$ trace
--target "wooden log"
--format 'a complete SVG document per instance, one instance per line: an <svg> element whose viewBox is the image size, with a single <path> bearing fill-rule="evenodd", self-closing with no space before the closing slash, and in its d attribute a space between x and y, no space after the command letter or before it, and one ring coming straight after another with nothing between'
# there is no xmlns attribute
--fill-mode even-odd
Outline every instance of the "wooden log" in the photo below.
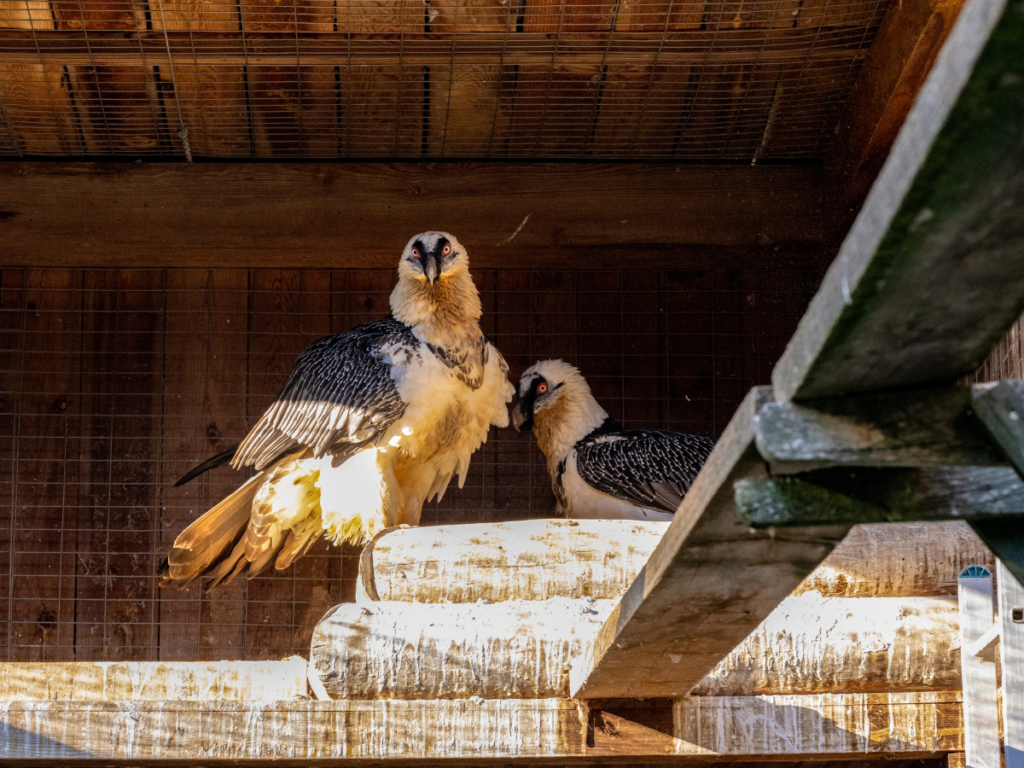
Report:
<svg viewBox="0 0 1024 768"><path fill-rule="evenodd" d="M995 659L984 659L974 653L974 644L993 627L993 586L991 572L978 568L968 568L961 574L959 582L959 597L964 713L964 739L967 764L973 768L999 768L1001 762L997 701L997 672Z"/></svg>
<svg viewBox="0 0 1024 768"><path fill-rule="evenodd" d="M842 465L884 467L995 466L1005 464L1005 459L989 437L982 422L975 416L976 404L970 387L870 393L852 397L818 399L807 403L766 403L757 415L757 444L760 454L772 464L773 473L805 471L812 468Z"/></svg>
<svg viewBox="0 0 1024 768"><path fill-rule="evenodd" d="M303 658L295 657L287 660L267 662L221 661L210 663L172 662L90 663L18 663L0 664L0 701L227 701L303 699L307 697L307 664Z"/></svg>
<svg viewBox="0 0 1024 768"><path fill-rule="evenodd" d="M1024 77L1024 63L1017 54L1024 25L1019 13L1004 13L1004 0L968 0L941 51L860 214L772 376L778 401L952 381L974 371L1024 308L1024 231L1007 201L1024 195L1024 96L1019 88L1006 88L1000 83ZM998 296L992 296L991 285L1001 285Z"/></svg>
<svg viewBox="0 0 1024 768"><path fill-rule="evenodd" d="M849 529L845 527L799 532L773 539L750 531L735 514L732 487L738 478L764 476L766 469L754 447L754 414L770 396L766 388L756 388L745 400L709 458L654 553L591 644L571 670L571 694L579 698L683 696L756 628L827 554Z"/></svg>
<svg viewBox="0 0 1024 768"><path fill-rule="evenodd" d="M1008 467L947 467L935 469L836 468L765 479L741 479L735 485L737 512L748 525L755 528L790 526L853 524L859 522L887 522L986 518L1024 515L1024 484L1014 470Z"/></svg>
<svg viewBox="0 0 1024 768"><path fill-rule="evenodd" d="M821 262L819 172L812 167L594 165L582 170L562 164L322 165L13 164L0 164L0 231L6 263L46 266L133 264L138 266L297 267L392 268L411 234L437 227L440 220L468 247L472 267L541 268L564 265L585 268L723 268L762 259L761 264L817 264ZM395 136L385 134L366 138L382 151L393 152Z"/></svg>
<svg viewBox="0 0 1024 768"><path fill-rule="evenodd" d="M675 733L665 734L625 718L595 710L582 719L577 703L567 699L515 700L350 701L128 702L16 702L0 707L0 758L104 763L113 760L163 761L274 760L282 762L342 760L361 765L374 761L419 762L503 760L507 761L620 758L663 760L667 757L770 756L777 757L896 755L910 759L963 748L959 695L948 693L717 698L691 698L675 706Z"/></svg>
<svg viewBox="0 0 1024 768"><path fill-rule="evenodd" d="M729 696L863 692L874 693L961 689L959 622L956 602L947 598L828 598L816 592L804 592L783 601L763 623L692 689L692 696Z"/></svg>
<svg viewBox="0 0 1024 768"><path fill-rule="evenodd" d="M357 599L433 603L474 603L478 601L543 600L555 597L609 599L621 596L645 563L669 524L637 521L557 520L392 529L379 535L363 549Z"/></svg>
<svg viewBox="0 0 1024 768"><path fill-rule="evenodd" d="M310 659L310 681L320 697L339 699L399 698L541 698L564 695L569 664L581 647L597 630L611 611L611 601L556 598L544 601L511 601L494 604L443 604L397 603L342 604L322 619L314 631ZM322 691L314 679L319 678Z"/></svg>
<svg viewBox="0 0 1024 768"><path fill-rule="evenodd" d="M825 596L842 597L905 597L956 596L959 572L975 562L994 570L996 558L965 522L949 522L922 522L855 525L847 536L811 574L799 585L794 594L816 591Z"/></svg>
<svg viewBox="0 0 1024 768"><path fill-rule="evenodd" d="M817 696L773 696L734 698L710 698L692 697L675 703L676 734L694 754L711 755L757 754L763 756L775 756L813 751L819 754L839 755L854 752L879 755L906 752L934 753L962 749L961 710L959 693L934 693L852 694L824 694Z"/></svg>
<svg viewBox="0 0 1024 768"><path fill-rule="evenodd" d="M1024 479L1024 381L1014 381L1004 380L992 386L983 385L974 389L973 408L987 433L1017 472Z"/></svg>

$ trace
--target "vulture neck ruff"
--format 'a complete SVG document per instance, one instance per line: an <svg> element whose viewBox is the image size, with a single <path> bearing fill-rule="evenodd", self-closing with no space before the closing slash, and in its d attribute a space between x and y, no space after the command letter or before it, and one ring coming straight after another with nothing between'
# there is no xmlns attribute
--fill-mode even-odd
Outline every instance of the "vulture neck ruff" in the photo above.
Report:
<svg viewBox="0 0 1024 768"><path fill-rule="evenodd" d="M483 311L477 289L468 271L461 267L456 271L439 276L433 284L406 274L401 274L398 282L391 295L390 304L395 318L411 327L424 340L443 347L455 346L469 338L475 339L480 333L478 321Z"/></svg>
<svg viewBox="0 0 1024 768"><path fill-rule="evenodd" d="M566 379L560 393L558 400L548 407L534 413L534 432L539 447L547 459L549 468L555 467L569 452L575 444L602 425L608 417L608 413L599 405L590 392L588 386L579 387L576 381Z"/></svg>

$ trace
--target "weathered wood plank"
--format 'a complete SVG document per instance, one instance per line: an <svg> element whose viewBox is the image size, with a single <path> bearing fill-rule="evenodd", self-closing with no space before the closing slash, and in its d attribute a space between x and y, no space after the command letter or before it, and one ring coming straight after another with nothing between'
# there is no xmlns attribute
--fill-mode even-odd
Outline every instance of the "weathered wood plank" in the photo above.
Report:
<svg viewBox="0 0 1024 768"><path fill-rule="evenodd" d="M1001 701L1005 768L1024 768L1024 588L1000 560L996 570L998 604L1000 671L1003 694Z"/></svg>
<svg viewBox="0 0 1024 768"><path fill-rule="evenodd" d="M1005 0L968 0L941 51L860 214L772 377L777 400L799 399L952 380L974 371L1024 307L1024 223L1012 201L1024 195L1024 64L1018 54L1024 19L1017 11L1004 13Z"/></svg>
<svg viewBox="0 0 1024 768"><path fill-rule="evenodd" d="M993 587L991 574L987 572L974 574L970 568L959 579L959 598L961 653L961 664L963 673L964 733L966 760L970 768L1001 768L997 703L997 671L994 659L981 659L970 651L977 640L991 628L993 621Z"/></svg>
<svg viewBox="0 0 1024 768"><path fill-rule="evenodd" d="M959 573L968 565L979 563L991 570L995 568L995 557L965 522L956 521L871 524L854 526L847 536L799 586L793 594L816 591L825 596L846 597L903 597L956 596Z"/></svg>
<svg viewBox="0 0 1024 768"><path fill-rule="evenodd" d="M754 416L770 395L766 388L756 388L743 402L646 565L570 673L570 692L579 698L682 696L748 635L824 558L849 527L788 532L774 538L748 530L735 513L732 486L741 477L764 477L767 471L754 446Z"/></svg>
<svg viewBox="0 0 1024 768"><path fill-rule="evenodd" d="M1010 467L981 468L947 467L934 469L835 468L764 479L741 479L735 485L737 511L742 519L753 528L908 521L966 519L1024 515L1024 482Z"/></svg>
<svg viewBox="0 0 1024 768"><path fill-rule="evenodd" d="M302 658L294 657L284 661L260 662L221 661L210 663L175 662L79 663L22 663L0 664L0 701L226 701L303 699L307 697L307 662Z"/></svg>
<svg viewBox="0 0 1024 768"><path fill-rule="evenodd" d="M479 601L542 600L554 597L607 599L622 596L667 529L668 523L635 521L553 520L394 529L389 529L363 548L357 599L395 601L473 603Z"/></svg>
<svg viewBox="0 0 1024 768"><path fill-rule="evenodd" d="M961 689L959 622L956 602L949 598L827 598L814 591L786 598L763 623L692 689L691 696L730 696L862 692L875 693Z"/></svg>
<svg viewBox="0 0 1024 768"><path fill-rule="evenodd" d="M820 219L820 172L812 167L772 167L600 165L581 167L554 164L330 165L236 165L14 164L0 164L0 231L6 264L57 265L217 266L392 268L410 235L437 227L441 221L467 246L473 267L531 268L570 265L586 269L671 266L723 267L758 260L761 265L820 264L823 258Z"/></svg>
<svg viewBox="0 0 1024 768"><path fill-rule="evenodd" d="M976 389L973 400L973 408L988 434L1021 477L1024 478L1024 381L1012 381L1004 380L991 387L980 387Z"/></svg>
<svg viewBox="0 0 1024 768"><path fill-rule="evenodd" d="M613 602L556 598L544 601L514 601L492 604L367 603L339 605L314 629L309 674L318 676L327 695L335 699L401 698L406 699L455 698L543 698L563 695L570 662L608 616Z"/></svg>
<svg viewBox="0 0 1024 768"><path fill-rule="evenodd" d="M827 195L836 220L836 232L845 232L882 166L925 79L963 4L963 0L908 0L889 5L867 54L862 71L850 94L846 108L836 127L836 133L826 158ZM834 12L847 6L833 6Z"/></svg>
<svg viewBox="0 0 1024 768"><path fill-rule="evenodd" d="M856 396L818 399L807 403L766 403L757 415L757 446L760 453L772 466L773 474L838 465L890 467L965 466L990 466L1003 464L1005 460L996 446L992 444L982 422L974 414L975 408L970 387L869 393Z"/></svg>
<svg viewBox="0 0 1024 768"><path fill-rule="evenodd" d="M517 700L354 701L148 702L14 702L0 709L0 728L7 738L0 743L0 759L77 761L83 764L114 760L274 760L283 765L305 764L322 765L338 760L361 765L385 760L394 765L446 760L499 760L515 762L545 759L632 757L633 762L643 758L737 756L862 756L886 753L915 758L962 748L960 701L956 693L908 693L771 697L693 698L676 703L674 736L595 709L582 719L577 703L567 699Z"/></svg>

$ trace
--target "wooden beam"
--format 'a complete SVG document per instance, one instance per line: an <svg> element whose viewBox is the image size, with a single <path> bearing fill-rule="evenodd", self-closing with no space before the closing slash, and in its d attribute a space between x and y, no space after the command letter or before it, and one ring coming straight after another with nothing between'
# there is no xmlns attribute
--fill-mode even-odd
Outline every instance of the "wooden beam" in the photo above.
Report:
<svg viewBox="0 0 1024 768"><path fill-rule="evenodd" d="M739 480L735 486L737 510L741 518L753 528L886 522L986 518L1024 515L1024 483L1010 467L977 468L947 467L935 469L838 468L818 470L799 475Z"/></svg>
<svg viewBox="0 0 1024 768"><path fill-rule="evenodd" d="M784 401L949 381L974 371L1024 307L1024 233L1016 202L1024 197L1024 97L1024 61L1018 54L1024 32L1024 16L1005 11L1005 0L968 0L934 65L865 204L791 342L773 372L776 400Z"/></svg>
<svg viewBox="0 0 1024 768"><path fill-rule="evenodd" d="M756 442L761 456L772 465L773 474L805 471L830 466L909 467L966 466L995 466L1006 464L1003 455L992 442L983 424L975 415L975 403L970 387L945 387L936 389L870 393L855 396L823 398L801 404L792 402L766 403L756 415ZM977 385L976 392L987 391L987 385Z"/></svg>
<svg viewBox="0 0 1024 768"><path fill-rule="evenodd" d="M973 400L973 409L990 437L1022 478L1024 478L1024 381L1014 381L1004 380L992 386L983 385L976 390Z"/></svg>
<svg viewBox="0 0 1024 768"><path fill-rule="evenodd" d="M288 660L255 662L233 661L207 662L140 662L0 663L0 702L21 701L221 701L298 699L307 697L307 662L302 658L294 657Z"/></svg>
<svg viewBox="0 0 1024 768"><path fill-rule="evenodd" d="M963 4L963 0L904 0L890 4L868 52L861 73L850 94L846 108L836 127L836 133L826 158L826 186L829 205L835 218L835 230L841 238L847 231L885 160L943 43L949 34Z"/></svg>
<svg viewBox="0 0 1024 768"><path fill-rule="evenodd" d="M409 236L438 227L453 232L469 250L471 267L534 268L573 266L586 269L684 267L810 266L823 264L819 170L812 167L516 164L126 164L0 163L0 232L6 265L66 266L375 267L393 268Z"/></svg>
<svg viewBox="0 0 1024 768"><path fill-rule="evenodd" d="M769 61L803 62L808 59L847 64L861 57L864 27L697 30L654 35L628 32L560 34L525 32L510 36L502 32L463 32L456 35L406 33L399 35L334 32L281 32L165 31L145 32L61 30L0 30L0 57L11 63L88 66L141 64L166 66L170 60L208 65L301 65L357 66L450 64L467 65L550 65L554 56L562 65L610 65L751 63Z"/></svg>
<svg viewBox="0 0 1024 768"><path fill-rule="evenodd" d="M849 526L792 532L773 537L750 530L736 515L732 486L741 477L766 477L765 466L754 446L754 416L771 395L767 388L756 388L746 397L687 495L657 548L597 635L570 670L570 692L579 698L682 696L761 623L844 536Z"/></svg>
<svg viewBox="0 0 1024 768"><path fill-rule="evenodd" d="M956 596L959 572L975 562L994 570L996 562L992 553L965 522L949 522L917 522L856 525L824 561L799 586L793 594L815 591L830 597L901 597Z"/></svg>
<svg viewBox="0 0 1024 768"><path fill-rule="evenodd" d="M273 760L275 765L369 765L387 761L388 765L435 764L442 761L524 763L572 759L603 761L611 758L658 761L690 757L859 757L888 754L910 759L962 748L960 697L956 692L719 698L694 698L677 702L668 733L599 709L583 710L569 699L517 700L343 701L151 702L14 702L0 706L0 759L9 764L25 761L110 765L110 761L194 761L201 765L224 760Z"/></svg>
<svg viewBox="0 0 1024 768"><path fill-rule="evenodd" d="M605 599L618 598L624 593L665 532L669 523L640 521L539 519L516 522L392 528L378 535L362 549L357 599L429 603L470 603L515 600L544 600L552 597Z"/></svg>

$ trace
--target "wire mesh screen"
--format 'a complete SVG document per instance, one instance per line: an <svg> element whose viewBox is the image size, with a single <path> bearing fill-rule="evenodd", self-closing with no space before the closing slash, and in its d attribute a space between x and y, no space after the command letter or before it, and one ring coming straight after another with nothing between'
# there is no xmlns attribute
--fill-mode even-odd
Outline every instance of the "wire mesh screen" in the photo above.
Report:
<svg viewBox="0 0 1024 768"><path fill-rule="evenodd" d="M822 157L889 0L470 0L241 0L229 3L156 0L0 0L0 155L123 156L263 158L656 158L750 160Z"/></svg>
<svg viewBox="0 0 1024 768"><path fill-rule="evenodd" d="M313 626L327 609L353 595L358 550L319 545L290 569L202 594L197 584L183 591L157 588L155 569L182 528L240 484L242 475L224 467L178 489L171 484L196 463L239 440L276 394L302 348L314 339L387 314L393 271L139 270L106 271L5 269L0 272L0 505L0 657L9 660L153 660L260 659L307 652ZM484 328L517 375L538 359L560 356L579 365L605 408L628 427L662 426L709 434L718 434L749 387L766 381L821 277L813 271L754 270L696 272L476 271L484 302ZM464 489L450 488L441 503L425 506L422 524L498 521L552 516L555 505L543 459L529 435L495 429L476 456Z"/></svg>

